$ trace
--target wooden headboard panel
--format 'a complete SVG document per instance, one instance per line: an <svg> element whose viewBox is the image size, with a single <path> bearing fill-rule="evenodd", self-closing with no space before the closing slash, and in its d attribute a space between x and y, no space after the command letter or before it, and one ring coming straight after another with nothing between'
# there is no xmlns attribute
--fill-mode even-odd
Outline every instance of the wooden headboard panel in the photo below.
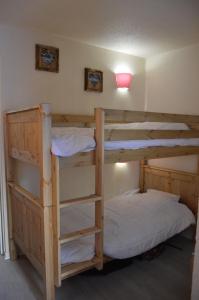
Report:
<svg viewBox="0 0 199 300"><path fill-rule="evenodd" d="M16 159L30 163L35 165L39 165L41 161L42 150L41 148L42 116L41 107L40 106L20 111L6 113L6 126L7 132L6 132L8 152L9 156Z"/></svg>
<svg viewBox="0 0 199 300"><path fill-rule="evenodd" d="M181 196L181 201L189 207L196 216L198 209L199 187L199 175L192 173L173 170L155 167L153 166L145 165L143 167L143 171L144 189L150 188L159 190L176 194Z"/></svg>

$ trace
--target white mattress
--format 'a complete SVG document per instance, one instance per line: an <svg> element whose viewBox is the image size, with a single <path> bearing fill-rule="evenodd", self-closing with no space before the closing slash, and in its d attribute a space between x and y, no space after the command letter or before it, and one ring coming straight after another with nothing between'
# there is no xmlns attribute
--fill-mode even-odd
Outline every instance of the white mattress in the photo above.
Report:
<svg viewBox="0 0 199 300"><path fill-rule="evenodd" d="M95 148L94 129L90 128L76 128L56 127L52 129L52 153L58 156L64 157L68 157L73 155L79 152L84 152L91 151ZM104 146L106 150L135 149L139 149L155 146L199 146L199 138L191 138L189 139L167 139L139 140L117 141L106 141ZM116 125L106 125L106 128L113 129L134 129L167 130L188 130L188 128L185 124L177 123L171 123L145 122L143 123L122 124Z"/></svg>
<svg viewBox="0 0 199 300"><path fill-rule="evenodd" d="M162 192L149 192L142 194L136 194L129 192L113 198L105 202L104 237L104 253L113 258L121 259L135 256L145 252L178 233L182 231L195 222L192 212L184 205L179 203L171 198L166 194ZM70 207L62 210L61 221L61 232L64 233L79 229L83 227L88 227L93 225L94 221L93 216L93 210L94 204ZM65 244L61 250L61 260L62 264L85 261L91 259L94 255L94 237L87 237Z"/></svg>

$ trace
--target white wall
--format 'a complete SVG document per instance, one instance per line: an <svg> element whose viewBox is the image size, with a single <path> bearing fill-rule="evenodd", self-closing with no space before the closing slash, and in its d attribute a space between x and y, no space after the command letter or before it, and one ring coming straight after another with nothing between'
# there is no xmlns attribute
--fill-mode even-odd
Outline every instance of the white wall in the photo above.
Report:
<svg viewBox="0 0 199 300"><path fill-rule="evenodd" d="M145 98L145 63L144 59L139 58L128 55L90 46L60 37L36 31L28 31L21 29L4 27L0 27L0 50L3 60L3 76L2 80L3 94L3 110L14 109L19 107L32 105L43 102L47 102L51 103L53 112L89 114L93 114L94 108L98 106L110 108L143 110ZM127 172L113 165L105 166L105 187L106 195L110 196L127 189L138 186L138 167L137 163L131 163L127 165ZM60 70L59 74L40 71L35 71L35 43L45 44L59 47L60 51ZM68 196L75 191L78 195L81 190L85 194L87 193L93 177L90 168L77 168L64 173L64 186ZM104 92L100 94L84 91L84 67L89 67L99 69L104 72ZM115 88L114 73L119 68L121 72L128 70L134 74L133 84L129 92L125 93L120 92ZM22 181L24 186L28 186L28 181L27 176L24 176L21 167L19 176ZM38 190L38 184L33 184L31 190L37 194ZM78 186L74 182L74 177L76 181L81 182Z"/></svg>
<svg viewBox="0 0 199 300"><path fill-rule="evenodd" d="M162 54L148 59L146 63L146 99L145 110L152 111L174 113L199 114L199 44ZM163 159L151 162L162 166L177 169L191 171L195 172L197 167L197 160L195 156L191 157L192 158L179 157L175 159Z"/></svg>

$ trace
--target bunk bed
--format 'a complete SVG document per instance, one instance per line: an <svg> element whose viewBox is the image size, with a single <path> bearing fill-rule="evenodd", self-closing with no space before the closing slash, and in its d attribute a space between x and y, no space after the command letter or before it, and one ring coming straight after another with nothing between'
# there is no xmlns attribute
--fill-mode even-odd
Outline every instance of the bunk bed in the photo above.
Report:
<svg viewBox="0 0 199 300"><path fill-rule="evenodd" d="M94 116L52 114L49 104L42 104L34 107L5 113L6 135L7 173L9 218L10 250L12 259L16 258L18 247L24 253L41 275L44 280L45 288L45 299L54 300L54 286L59 287L63 279L73 276L95 266L99 270L103 268L104 259L103 252L103 217L104 212L103 191L103 170L104 164L118 162L141 161L140 168L140 191L144 192L147 188L155 189L180 195L182 200L192 211L196 216L198 204L198 184L199 174L162 169L149 166L147 160L155 158L170 157L199 154L199 132L198 128L199 116L182 115L147 112L125 111L96 108ZM60 157L51 152L52 140L51 134L52 126L91 128L94 124L95 145L85 152L79 152L67 157ZM95 193L86 197L70 199L60 202L60 190L59 185L60 167L78 167L95 165ZM93 226L61 235L60 228L60 214L61 210L72 205L80 205L91 202L95 208L95 221ZM67 243L92 234L95 238L95 257L89 260L77 263L62 265L60 255L62 245ZM40 173L40 196L37 197L22 187L15 179L15 163L16 159L37 167ZM138 122L155 122L178 123L186 124L187 128L174 130L144 129L135 129L115 127L109 124L128 124ZM176 141L169 146L153 143L141 147L135 146L126 149L121 146L121 141L145 141L164 140L169 141ZM114 142L120 142L120 146L107 150L106 142ZM183 142L178 143L179 138ZM108 123L109 127L104 126Z"/></svg>

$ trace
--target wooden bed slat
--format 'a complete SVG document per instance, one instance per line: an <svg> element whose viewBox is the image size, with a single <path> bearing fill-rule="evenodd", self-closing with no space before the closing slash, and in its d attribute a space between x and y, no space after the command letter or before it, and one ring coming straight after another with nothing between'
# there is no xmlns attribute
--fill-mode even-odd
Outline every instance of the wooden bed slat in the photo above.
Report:
<svg viewBox="0 0 199 300"><path fill-rule="evenodd" d="M95 119L94 116L88 115L78 115L60 114L52 114L52 125L56 127L57 126L76 126L75 123L78 124L83 127L85 126L89 126L90 125L88 124L95 123ZM77 127L79 127L78 125Z"/></svg>
<svg viewBox="0 0 199 300"><path fill-rule="evenodd" d="M92 260L79 263L70 264L68 265L62 266L61 272L61 276L62 280L66 278L68 278L82 272L94 267L99 263L100 259L96 257L92 259Z"/></svg>
<svg viewBox="0 0 199 300"><path fill-rule="evenodd" d="M161 158L183 156L195 154L199 155L199 146L181 146L167 147L163 147L157 146L159 147L151 147L139 149L129 150L105 150L104 155L105 164L120 162L124 162L150 159ZM61 168L70 167L77 167L84 166L95 165L95 161L94 159L95 155L94 151L90 151L92 152L78 153L71 157L59 158L60 162Z"/></svg>
<svg viewBox="0 0 199 300"><path fill-rule="evenodd" d="M113 109L104 109L105 113L105 122L118 123L122 123L143 122L162 122L183 123L199 123L199 116L197 115L172 114L166 113L151 112L139 111L116 110Z"/></svg>
<svg viewBox="0 0 199 300"><path fill-rule="evenodd" d="M91 227L80 230L73 232L71 232L67 234L62 235L60 238L60 244L64 244L70 241L78 239L82 237L83 237L98 233L102 230L101 229L96 227L96 226L92 227Z"/></svg>
<svg viewBox="0 0 199 300"><path fill-rule="evenodd" d="M199 146L177 146L173 147L151 147L142 149L126 150L109 150L105 151L105 163L125 162L132 161L147 159L160 158L180 156L184 156L192 154L199 154Z"/></svg>
<svg viewBox="0 0 199 300"><path fill-rule="evenodd" d="M139 140L160 139L171 139L190 138L199 138L199 131L195 130L137 130L131 129L123 130L113 129L107 130L106 128L105 133L105 140L109 141L128 140Z"/></svg>
<svg viewBox="0 0 199 300"><path fill-rule="evenodd" d="M66 200L60 202L60 208L62 208L72 205L77 204L81 204L90 203L102 200L102 197L100 196L94 195L94 194L89 196L77 198Z"/></svg>

